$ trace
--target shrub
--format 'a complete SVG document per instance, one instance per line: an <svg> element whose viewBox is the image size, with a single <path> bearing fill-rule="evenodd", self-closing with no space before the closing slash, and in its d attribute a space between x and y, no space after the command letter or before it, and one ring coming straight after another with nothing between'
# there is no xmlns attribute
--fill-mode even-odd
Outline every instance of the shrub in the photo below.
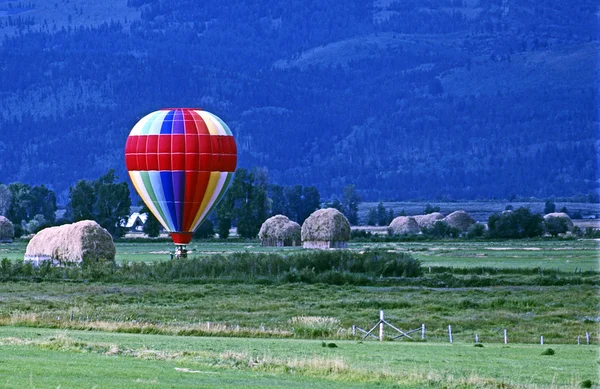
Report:
<svg viewBox="0 0 600 389"><path fill-rule="evenodd" d="M532 214L528 208L522 207L512 212L501 214L496 213L490 216L488 220L488 236L491 238L506 238L510 239L519 238L529 238L541 236L544 230L543 225L543 217L538 214Z"/></svg>
<svg viewBox="0 0 600 389"><path fill-rule="evenodd" d="M472 225L471 225L468 230L466 235L468 239L474 239L483 237L485 233L485 227L483 224L477 223Z"/></svg>
<svg viewBox="0 0 600 389"><path fill-rule="evenodd" d="M422 230L423 235L433 238L457 238L460 234L460 230L456 228L449 226L445 221L438 220L430 227L423 227Z"/></svg>

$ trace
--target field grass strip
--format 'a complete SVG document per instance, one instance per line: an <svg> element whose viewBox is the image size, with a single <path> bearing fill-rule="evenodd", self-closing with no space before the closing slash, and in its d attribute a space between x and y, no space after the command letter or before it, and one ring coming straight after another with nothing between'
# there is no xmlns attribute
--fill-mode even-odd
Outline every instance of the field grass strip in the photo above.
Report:
<svg viewBox="0 0 600 389"><path fill-rule="evenodd" d="M324 357L320 356L283 358L265 353L253 353L248 351L230 350L222 352L204 351L158 350L144 347L140 348L123 347L113 343L89 342L76 339L63 332L58 332L55 336L38 339L27 339L16 337L0 338L0 346L28 346L43 349L64 352L90 353L150 360L172 361L177 363L175 370L184 373L201 373L193 368L205 367L264 372L277 374L296 375L338 381L377 383L383 382L417 387L424 386L451 389L535 389L548 387L532 384L518 384L480 376L473 372L468 377L455 377L451 372L431 370L426 372L418 371L392 371L388 368L383 367L379 370L370 370L358 368L350 365L341 357ZM574 383L566 386L549 386L555 388L575 389L578 385Z"/></svg>

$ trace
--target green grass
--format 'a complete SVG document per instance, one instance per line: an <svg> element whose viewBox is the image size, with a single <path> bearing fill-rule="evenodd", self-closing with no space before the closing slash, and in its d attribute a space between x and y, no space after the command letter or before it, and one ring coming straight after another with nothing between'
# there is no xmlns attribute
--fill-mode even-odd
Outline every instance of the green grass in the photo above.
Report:
<svg viewBox="0 0 600 389"><path fill-rule="evenodd" d="M389 321L403 329L415 329L426 323L428 341L446 341L447 326L452 324L455 342L471 343L477 333L483 342L501 343L503 329L508 329L511 342L537 343L541 334L548 344L564 343L573 344L578 336L591 332L594 342L598 342L598 308L600 300L596 287L588 285L532 287L457 288L367 287L294 284L270 285L244 284L124 284L41 282L2 282L0 286L0 324L47 327L174 334L245 336L311 336L310 328L296 329L290 320L298 316L332 317L339 320L339 326L325 334L329 338L349 338L352 324L367 329L376 322L380 308L384 310ZM212 327L208 330L206 322L212 322Z"/></svg>
<svg viewBox="0 0 600 389"><path fill-rule="evenodd" d="M573 272L577 269L584 271L599 271L598 242L594 240L576 240L541 239L535 240L485 241L450 240L419 242L389 242L383 243L359 242L350 242L349 250L363 251L367 249L380 248L407 252L420 259L425 266L440 266L462 268L482 267L513 268L538 268ZM303 251L300 247L261 247L259 241L233 242L195 241L189 247L192 252L190 256L198 256L239 252L280 253L291 253ZM156 261L169 260L174 247L171 242L117 242L117 262ZM11 244L0 244L0 258L7 258L12 260L23 259L27 244L21 240Z"/></svg>
<svg viewBox="0 0 600 389"><path fill-rule="evenodd" d="M322 347L320 341L263 339L217 338L189 338L148 335L115 334L0 327L0 379L4 387L93 387L146 387L150 386L169 387L342 387L372 387L376 382L379 387L418 388L425 386L453 388L508 388L527 384L531 388L578 387L580 382L587 379L597 382L597 351L594 347L561 345L553 347L555 355L549 356L541 355L548 346L534 345L487 345L477 349L471 344L410 343L337 341L338 348Z"/></svg>
<svg viewBox="0 0 600 389"><path fill-rule="evenodd" d="M423 262L424 278L373 278L367 286L309 284L248 277L197 278L167 277L162 281L123 277L121 282L93 281L85 277L45 279L41 277L8 278L0 284L0 387L72 388L85 387L200 387L367 388L372 386L402 388L440 387L445 388L574 388L587 379L597 386L600 296L597 287L598 269L597 242L592 240L469 241L463 240L372 243L350 242L350 250L380 249L409 253ZM368 329L377 321L379 309L384 309L387 321L405 330L427 325L426 342L405 340L392 342L361 341L350 334L352 324ZM117 242L117 262L165 261L173 246L168 242L128 242ZM256 242L208 242L192 243L193 256L247 252L292 254L305 251L299 248L263 248ZM0 244L0 258L22 259L26 243ZM594 346L575 346L577 335L582 337L589 331ZM453 326L454 344L447 343L447 325ZM482 348L472 347L475 333L484 344ZM503 329L508 329L509 346L502 345ZM321 340L337 344L336 348L322 347ZM548 347L556 351L554 355L541 355ZM540 334L545 337L545 345L539 345Z"/></svg>

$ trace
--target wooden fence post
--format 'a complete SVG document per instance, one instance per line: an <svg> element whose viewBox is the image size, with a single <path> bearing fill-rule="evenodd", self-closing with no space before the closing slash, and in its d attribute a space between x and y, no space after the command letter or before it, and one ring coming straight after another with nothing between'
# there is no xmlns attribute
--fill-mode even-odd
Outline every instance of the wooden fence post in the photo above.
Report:
<svg viewBox="0 0 600 389"><path fill-rule="evenodd" d="M580 345L580 336L578 336L577 339L577 344Z"/></svg>
<svg viewBox="0 0 600 389"><path fill-rule="evenodd" d="M479 341L478 334L475 334L475 343L479 343Z"/></svg>
<svg viewBox="0 0 600 389"><path fill-rule="evenodd" d="M352 335L355 336L356 334L356 326L354 325L352 325Z"/></svg>
<svg viewBox="0 0 600 389"><path fill-rule="evenodd" d="M543 345L544 343L544 338L543 334L540 338L540 344Z"/></svg>
<svg viewBox="0 0 600 389"><path fill-rule="evenodd" d="M452 332L451 325L448 325L448 329L449 339L450 343L453 343Z"/></svg>
<svg viewBox="0 0 600 389"><path fill-rule="evenodd" d="M507 331L508 330L504 329L504 344L507 344L508 342Z"/></svg>
<svg viewBox="0 0 600 389"><path fill-rule="evenodd" d="M422 324L421 331L421 339L424 340L425 338L425 324Z"/></svg>
<svg viewBox="0 0 600 389"><path fill-rule="evenodd" d="M589 332L586 332L586 344L589 345L590 343L590 339Z"/></svg>
<svg viewBox="0 0 600 389"><path fill-rule="evenodd" d="M382 341L384 340L384 312L382 309L380 312L380 316L379 333L379 340Z"/></svg>

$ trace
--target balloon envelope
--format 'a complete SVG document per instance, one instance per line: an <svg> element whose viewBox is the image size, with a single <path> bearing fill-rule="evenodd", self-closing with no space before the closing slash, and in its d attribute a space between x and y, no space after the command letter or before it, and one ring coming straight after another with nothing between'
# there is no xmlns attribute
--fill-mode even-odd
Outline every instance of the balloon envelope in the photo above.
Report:
<svg viewBox="0 0 600 389"><path fill-rule="evenodd" d="M151 113L140 120L133 128L127 140L125 151L126 165L131 179L140 197L166 230L170 233L175 244L184 245L190 242L193 232L223 197L228 187L237 163L237 151L235 141L230 130L222 120L213 114L197 109L178 108L160 110Z"/></svg>

